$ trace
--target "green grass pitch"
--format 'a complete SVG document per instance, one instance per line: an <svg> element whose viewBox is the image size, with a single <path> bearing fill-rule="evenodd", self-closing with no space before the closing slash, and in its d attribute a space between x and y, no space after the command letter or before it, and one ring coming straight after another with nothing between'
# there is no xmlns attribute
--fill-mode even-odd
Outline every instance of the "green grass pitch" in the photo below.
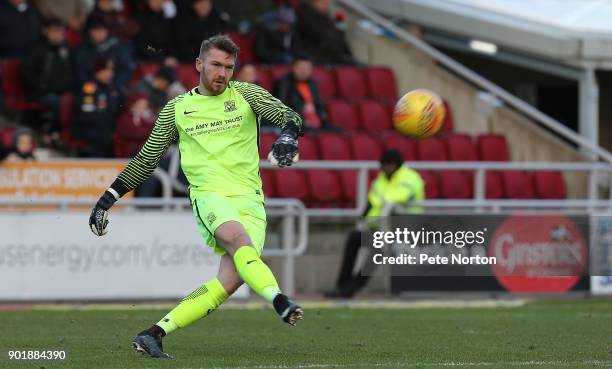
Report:
<svg viewBox="0 0 612 369"><path fill-rule="evenodd" d="M64 361L9 362L6 357L0 358L0 368L70 369L103 368L221 368L243 369L318 368L550 368L587 368L612 367L612 300L581 300L532 302L518 307L476 308L307 308L304 321L294 328L282 323L270 309L221 309L205 319L164 339L165 350L175 356L173 361L161 361L144 357L132 351L130 343L133 335L161 317L165 310L68 310L64 311L34 310L0 311L0 351L8 349L65 349L70 357Z"/></svg>

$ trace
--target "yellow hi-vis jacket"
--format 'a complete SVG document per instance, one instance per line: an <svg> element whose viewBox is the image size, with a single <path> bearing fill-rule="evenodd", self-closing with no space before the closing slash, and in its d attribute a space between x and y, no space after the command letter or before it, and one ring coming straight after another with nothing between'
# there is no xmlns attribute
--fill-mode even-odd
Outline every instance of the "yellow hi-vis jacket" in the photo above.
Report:
<svg viewBox="0 0 612 369"><path fill-rule="evenodd" d="M389 180L383 171L379 172L378 176L372 184L368 195L368 199L371 207L366 216L371 217L380 216L385 204L406 204L406 212L417 213L422 212L421 208L415 205L419 202L425 199L425 195L424 182L419 173L403 165L394 172Z"/></svg>

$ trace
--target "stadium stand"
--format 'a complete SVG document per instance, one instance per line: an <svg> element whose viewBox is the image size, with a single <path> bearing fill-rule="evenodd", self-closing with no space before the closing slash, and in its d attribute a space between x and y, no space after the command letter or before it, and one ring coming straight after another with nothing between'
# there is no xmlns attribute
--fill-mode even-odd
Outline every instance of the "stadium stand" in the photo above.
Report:
<svg viewBox="0 0 612 369"><path fill-rule="evenodd" d="M387 67L377 67L373 66L365 69L365 73L369 94L373 98L375 98L390 101L395 101L398 96L398 92L397 85L393 71Z"/></svg>
<svg viewBox="0 0 612 369"><path fill-rule="evenodd" d="M439 180L440 192L441 197L447 199L468 199L473 198L473 189L472 178L470 174L462 171L441 171L438 175Z"/></svg>
<svg viewBox="0 0 612 369"><path fill-rule="evenodd" d="M6 109L13 112L19 112L27 110L38 110L43 109L41 105L27 101L24 92L23 84L21 78L21 61L15 58L1 60L2 87L4 94L4 104Z"/></svg>
<svg viewBox="0 0 612 369"><path fill-rule="evenodd" d="M330 122L335 126L351 131L359 130L361 127L359 117L355 108L350 102L340 99L336 99L328 102L326 106Z"/></svg>
<svg viewBox="0 0 612 369"><path fill-rule="evenodd" d="M335 97L337 94L337 89L333 74L330 68L322 66L314 66L312 77L316 83L318 87L319 96L323 99L327 99Z"/></svg>
<svg viewBox="0 0 612 369"><path fill-rule="evenodd" d="M509 161L510 159L508 144L505 137L499 134L482 134L477 136L478 157L483 161Z"/></svg>
<svg viewBox="0 0 612 369"><path fill-rule="evenodd" d="M370 99L366 99L357 104L357 108L359 115L361 118L361 126L366 131L375 133L392 129L392 123L388 111L382 103L378 101Z"/></svg>
<svg viewBox="0 0 612 369"><path fill-rule="evenodd" d="M529 173L522 171L506 171L501 173L502 180L506 198L511 199L533 199L535 196L532 179Z"/></svg>
<svg viewBox="0 0 612 369"><path fill-rule="evenodd" d="M566 199L566 192L565 183L561 172L555 171L538 171L533 174L533 177L536 197L540 199Z"/></svg>
<svg viewBox="0 0 612 369"><path fill-rule="evenodd" d="M469 135L465 134L451 134L453 135L448 135L443 138L448 156L450 161L477 161L478 159L475 145L472 139Z"/></svg>
<svg viewBox="0 0 612 369"><path fill-rule="evenodd" d="M426 195L428 199L440 199L441 197L440 187L438 175L434 171L429 171L417 170L423 179L425 183L425 189Z"/></svg>
<svg viewBox="0 0 612 369"><path fill-rule="evenodd" d="M346 98L364 98L369 95L368 88L362 70L353 66L337 66L334 70L335 77L338 88L338 96Z"/></svg>
<svg viewBox="0 0 612 369"><path fill-rule="evenodd" d="M510 161L509 144L503 135L491 133L481 134L475 137L456 131L451 101L443 100L446 112L440 136L416 141L402 135L393 130L391 115L398 96L398 85L393 70L386 66L314 65L313 76L332 124L339 128L340 132L324 132L300 138L300 154L302 160L377 160L384 149L398 149L406 161ZM562 174L555 172L537 172L532 175L486 171L486 197L490 199L509 198L532 198L561 199L567 196ZM288 174L283 171L283 180L299 183L298 197L307 200L309 204L328 206L332 204L343 206L355 203L356 171L327 172L323 171L293 171ZM454 171L423 171L428 198L470 198L473 194L474 173ZM254 62L258 72L258 83L270 92L274 82L290 71L291 65L257 65L254 34L242 34L232 31L231 36L241 48L239 63ZM7 110L13 112L40 108L37 104L27 102L24 96L19 71L20 63L18 59L5 59L1 61L3 91ZM71 129L74 95L68 94L61 97L61 138L66 148L71 149L82 147L83 143L72 138ZM280 179L275 171L261 171L267 195L271 197L290 195L285 189L290 185L277 186ZM187 89L199 83L199 76L192 63L177 65L177 78ZM140 80L143 76L154 73L159 67L158 63L140 62L133 71L132 82ZM270 133L261 133L259 151L260 159L266 159L271 146L278 135ZM514 182L526 184L527 188L523 191L508 190Z"/></svg>
<svg viewBox="0 0 612 369"><path fill-rule="evenodd" d="M383 133L382 140L386 150L390 149L394 149L398 150L406 161L413 161L417 160L416 146L416 142L394 131L393 131Z"/></svg>
<svg viewBox="0 0 612 369"><path fill-rule="evenodd" d="M426 161L444 161L448 160L448 154L447 154L443 139L439 137L431 137L431 138L420 140L416 142L417 146L417 156L419 160Z"/></svg>

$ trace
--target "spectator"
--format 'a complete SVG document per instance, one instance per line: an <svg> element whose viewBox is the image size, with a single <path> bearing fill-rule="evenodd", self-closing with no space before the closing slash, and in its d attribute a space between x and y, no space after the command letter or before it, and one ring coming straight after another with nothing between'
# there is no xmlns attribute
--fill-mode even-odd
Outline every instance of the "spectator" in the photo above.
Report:
<svg viewBox="0 0 612 369"><path fill-rule="evenodd" d="M238 81L246 82L255 84L259 84L258 81L258 73L256 68L254 64L250 63L247 63L242 66L237 74L236 79Z"/></svg>
<svg viewBox="0 0 612 369"><path fill-rule="evenodd" d="M263 17L256 33L256 51L258 59L263 62L267 63L288 64L293 62L293 54L300 49L296 35L295 28L295 13L293 9L289 7L281 7L273 12Z"/></svg>
<svg viewBox="0 0 612 369"><path fill-rule="evenodd" d="M20 57L24 55L28 48L37 38L39 34L40 23L38 14L29 0L0 0L0 58L16 57Z"/></svg>
<svg viewBox="0 0 612 369"><path fill-rule="evenodd" d="M226 20L220 14L213 5L212 0L192 0L192 6L188 9L179 12L175 22L175 27L177 54L178 59L182 62L189 63L193 63L196 56L194 51L199 50L201 42L205 39L228 30L229 26Z"/></svg>
<svg viewBox="0 0 612 369"><path fill-rule="evenodd" d="M341 267L335 289L325 293L326 297L339 297L350 298L364 286L370 278L359 272L353 273L354 267L361 244L362 231L373 230L378 228L377 220L386 204L403 204L408 206L406 210L415 213L420 212L420 208L413 206L425 199L424 182L420 175L415 171L403 165L403 159L397 150L387 150L380 159L381 169L378 176L372 184L368 196L368 205L364 213L366 221L349 234L346 241Z"/></svg>
<svg viewBox="0 0 612 369"><path fill-rule="evenodd" d="M35 160L34 154L35 144L34 138L33 134L31 130L26 128L19 128L14 131L13 136L13 146L9 149L6 157L6 161L10 161Z"/></svg>
<svg viewBox="0 0 612 369"><path fill-rule="evenodd" d="M130 42L132 37L136 32L137 26L134 20L123 10L122 6L118 8L117 1L113 0L96 0L94 8L90 16L94 17L98 17L104 20L109 27L111 35L123 42Z"/></svg>
<svg viewBox="0 0 612 369"><path fill-rule="evenodd" d="M221 13L227 13L233 28L237 29L242 33L246 33L250 31L252 26L262 14L272 11L274 8L274 1L270 0L244 1L245 0L224 0L222 1L218 1L217 4Z"/></svg>
<svg viewBox="0 0 612 369"><path fill-rule="evenodd" d="M40 13L41 17L45 20L54 19L58 19L72 30L79 32L81 31L84 25L86 17L86 5L84 0L35 0L36 6Z"/></svg>
<svg viewBox="0 0 612 369"><path fill-rule="evenodd" d="M152 130L155 124L155 118L148 99L146 95L142 93L136 92L129 97L127 102L128 110L123 111L119 117L114 138L115 146L115 154L119 157L131 158L135 156L144 144Z"/></svg>
<svg viewBox="0 0 612 369"><path fill-rule="evenodd" d="M80 86L92 78L92 67L95 60L101 57L107 57L113 59L114 69L114 84L123 93L127 87L130 80L133 67L133 59L129 46L123 44L116 38L111 36L108 26L102 18L96 16L89 18L86 28L87 39L75 50L75 62L77 81Z"/></svg>
<svg viewBox="0 0 612 369"><path fill-rule="evenodd" d="M311 54L316 63L347 63L351 64L355 63L354 58L346 41L343 32L336 28L334 21L328 16L329 6L329 0L305 0L300 3L297 12L297 30L303 50Z"/></svg>
<svg viewBox="0 0 612 369"><path fill-rule="evenodd" d="M48 117L43 128L47 145L55 140L59 140L60 125L59 120L60 95L73 89L71 54L65 39L65 27L59 19L48 19L45 24L41 37L28 50L22 64L22 78L28 100L37 102L43 105L47 110L44 115Z"/></svg>
<svg viewBox="0 0 612 369"><path fill-rule="evenodd" d="M88 147L81 155L91 157L113 157L113 137L118 109L118 102L119 94L113 83L114 72L112 59L107 57L100 57L94 61L94 79L84 83L75 101L76 110L73 122L74 138L82 139L88 143Z"/></svg>
<svg viewBox="0 0 612 369"><path fill-rule="evenodd" d="M136 16L139 29L134 40L135 49L138 58L144 61L161 61L166 57L174 54L172 31L172 20L176 15L176 9L172 0L147 0L145 9Z"/></svg>
<svg viewBox="0 0 612 369"><path fill-rule="evenodd" d="M148 99L155 114L158 114L159 112L164 106L173 96L171 96L171 87L175 82L176 78L176 74L175 70L167 66L161 66L153 76L146 76L134 87L134 91L144 94Z"/></svg>
<svg viewBox="0 0 612 369"><path fill-rule="evenodd" d="M303 117L304 121L304 128L313 130L330 128L328 121L327 114L318 93L318 89L316 83L312 78L313 65L309 56L303 55L297 55L293 64L292 71L287 74L276 82L273 90L275 96Z"/></svg>

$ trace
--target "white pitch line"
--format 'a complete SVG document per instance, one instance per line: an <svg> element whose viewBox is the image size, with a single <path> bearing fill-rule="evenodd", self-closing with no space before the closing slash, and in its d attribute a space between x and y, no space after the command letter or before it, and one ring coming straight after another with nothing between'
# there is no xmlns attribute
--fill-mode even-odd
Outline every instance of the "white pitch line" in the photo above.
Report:
<svg viewBox="0 0 612 369"><path fill-rule="evenodd" d="M612 367L612 361L591 360L579 361L546 361L535 360L531 361L516 361L494 362L450 362L428 363L423 362L417 363L396 363L374 364L354 363L356 364L316 364L294 365L263 365L251 366L229 367L215 367L211 369L304 369L347 368L370 367L395 367L404 368L425 367L429 368L434 367L497 367L501 366L522 367L550 366L563 367L574 367L577 365L587 365L597 367Z"/></svg>

